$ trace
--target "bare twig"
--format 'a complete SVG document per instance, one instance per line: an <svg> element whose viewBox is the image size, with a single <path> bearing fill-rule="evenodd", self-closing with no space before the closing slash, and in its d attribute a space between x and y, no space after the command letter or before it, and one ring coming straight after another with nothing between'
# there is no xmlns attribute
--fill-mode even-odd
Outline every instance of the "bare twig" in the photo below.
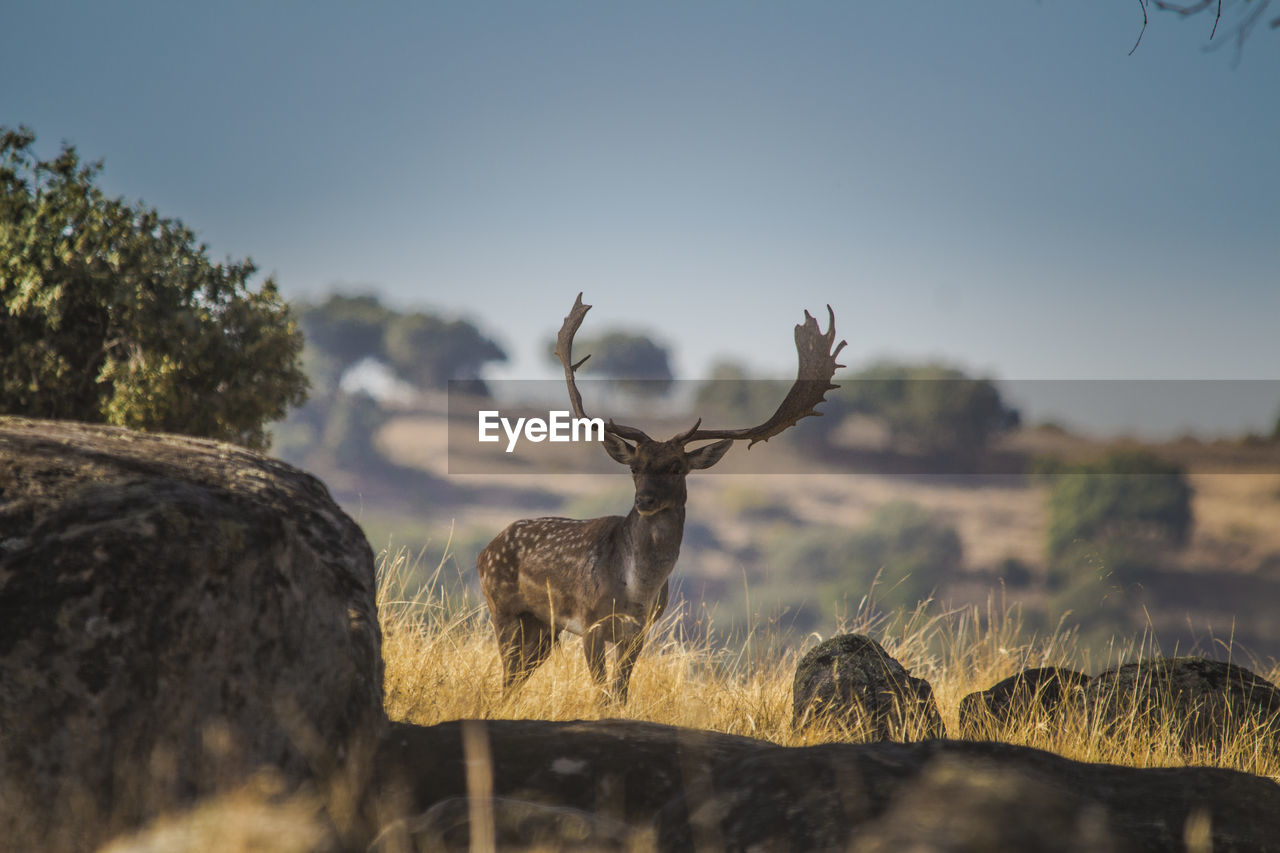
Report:
<svg viewBox="0 0 1280 853"><path fill-rule="evenodd" d="M1135 43L1128 55L1132 56L1139 46L1148 24L1148 16L1146 0L1138 0L1143 13L1143 20L1142 27Z"/></svg>
<svg viewBox="0 0 1280 853"><path fill-rule="evenodd" d="M1132 55L1137 50L1149 21L1149 8L1153 6L1158 10L1171 12L1183 17L1194 16L1214 6L1214 19L1209 38L1211 42L1215 39L1217 31L1221 26L1225 5L1223 0L1200 0L1190 3L1180 3L1169 0L1138 0L1143 13L1143 23L1137 39L1128 55ZM1245 41L1262 18L1271 0L1260 0L1255 3L1249 3L1247 12L1237 14L1232 25L1234 36L1230 41L1237 47L1237 52L1241 51ZM1280 16L1267 22L1272 29L1280 28ZM1219 46L1223 43L1218 42L1208 47L1209 50ZM1233 8L1238 9L1245 8L1238 3Z"/></svg>

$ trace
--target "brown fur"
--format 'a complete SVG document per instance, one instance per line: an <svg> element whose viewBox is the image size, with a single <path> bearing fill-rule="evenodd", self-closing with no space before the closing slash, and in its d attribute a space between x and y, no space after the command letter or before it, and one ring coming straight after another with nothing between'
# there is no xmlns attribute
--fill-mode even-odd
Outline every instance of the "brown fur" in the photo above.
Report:
<svg viewBox="0 0 1280 853"><path fill-rule="evenodd" d="M504 686L509 690L519 686L546 659L563 629L582 636L589 667L598 685L607 681L605 654L607 642L615 645L614 697L625 703L632 668L643 646L645 628L664 613L668 598L668 580L678 557L683 531L687 493L684 479L692 468L706 468L718 461L733 443L728 440L687 452L677 441L639 443L635 447L609 434L605 446L614 459L630 466L636 488L634 504L628 515L583 520L544 518L520 520L507 527L480 553L477 566L483 591L494 622L504 666Z"/></svg>

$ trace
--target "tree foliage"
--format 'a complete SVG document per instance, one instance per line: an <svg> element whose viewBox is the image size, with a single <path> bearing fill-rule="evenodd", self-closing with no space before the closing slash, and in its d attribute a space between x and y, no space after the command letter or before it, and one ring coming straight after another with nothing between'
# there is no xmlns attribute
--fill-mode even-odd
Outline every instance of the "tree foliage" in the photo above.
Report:
<svg viewBox="0 0 1280 853"><path fill-rule="evenodd" d="M397 373L411 383L427 388L444 388L451 379L470 382L478 380L485 363L507 361L507 355L498 345L465 320L446 320L434 315L417 312L393 317L387 326L384 342L387 360Z"/></svg>
<svg viewBox="0 0 1280 853"><path fill-rule="evenodd" d="M72 419L218 438L260 448L266 444L265 425L305 399L307 382L300 365L302 338L271 277L255 291L249 283L257 270L250 260L213 263L190 229L146 206L106 196L96 183L102 163L82 164L74 147L66 145L53 160L40 160L33 151L35 136L29 129L0 130L0 412L38 417Z"/></svg>
<svg viewBox="0 0 1280 853"><path fill-rule="evenodd" d="M863 596L876 582L875 598L883 607L913 607L963 568L963 551L958 532L915 503L899 501L882 505L864 527L855 530L819 526L803 532L790 531L768 543L765 558L772 572L819 583L825 597L833 600L852 590Z"/></svg>
<svg viewBox="0 0 1280 853"><path fill-rule="evenodd" d="M641 333L613 328L595 337L574 342L574 355L577 360L589 354L590 358L582 367L581 376L595 378L606 378L615 382L624 391L638 396L661 397L669 391L674 380L668 348ZM548 349L550 360L558 365L553 342Z"/></svg>
<svg viewBox="0 0 1280 853"><path fill-rule="evenodd" d="M831 395L842 401L837 405L847 414L862 414L884 422L894 447L904 451L928 454L946 454L970 457L982 451L993 437L1020 424L1019 412L1004 403L995 384L990 379L970 377L958 369L936 364L913 365L881 362L851 375L839 378L840 391Z"/></svg>
<svg viewBox="0 0 1280 853"><path fill-rule="evenodd" d="M316 305L303 303L298 306L299 320L309 346L323 354L335 384L345 371L367 357L384 359L384 338L387 326L396 314L371 294L350 295L334 293L324 302Z"/></svg>
<svg viewBox="0 0 1280 853"><path fill-rule="evenodd" d="M1184 546L1192 527L1191 488L1183 468L1146 451L1116 451L1096 462L1063 466L1050 476L1048 550L1051 560L1061 565L1076 563L1086 550L1093 560L1103 560L1111 570L1147 564L1151 554L1163 548Z"/></svg>
<svg viewBox="0 0 1280 853"><path fill-rule="evenodd" d="M300 316L316 378L332 390L348 369L367 357L378 360L391 367L399 377L421 388L442 389L451 379L478 383L482 369L487 363L507 361L507 356L500 346L467 321L446 319L424 312L401 313L383 305L375 295L332 294L322 303L301 306Z"/></svg>
<svg viewBox="0 0 1280 853"><path fill-rule="evenodd" d="M731 361L721 361L714 364L709 373L709 378L698 385L694 398L695 407L698 414L709 420L715 419L730 423L761 423L771 415L785 396L789 387L787 382L754 378L742 364ZM810 418L800 423L806 425Z"/></svg>

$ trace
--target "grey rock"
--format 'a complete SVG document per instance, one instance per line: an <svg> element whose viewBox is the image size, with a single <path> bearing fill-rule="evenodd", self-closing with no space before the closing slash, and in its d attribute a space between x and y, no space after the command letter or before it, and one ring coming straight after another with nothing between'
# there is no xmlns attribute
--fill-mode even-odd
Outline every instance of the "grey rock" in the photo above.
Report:
<svg viewBox="0 0 1280 853"><path fill-rule="evenodd" d="M886 740L896 737L906 740L945 737L945 728L934 701L931 686L923 679L914 677L873 639L862 634L845 634L828 639L806 653L797 666L793 689L793 725L799 728L818 722L834 722L862 735L867 740Z"/></svg>
<svg viewBox="0 0 1280 853"><path fill-rule="evenodd" d="M971 738L981 737L1009 728L1015 728L1038 722L1056 723L1073 710L1083 710L1083 690L1090 680L1088 675L1061 666L1028 669L1002 680L987 690L969 694L962 699L959 707L960 735Z"/></svg>
<svg viewBox="0 0 1280 853"><path fill-rule="evenodd" d="M374 773L379 785L375 797L383 807L403 816L423 813L434 804L450 798L470 796L475 784L483 784L491 796L580 810L632 825L649 821L663 805L686 790L703 790L709 785L713 768L763 749L783 749L751 738L628 720L552 722L525 720L450 721L429 727L393 722L380 746ZM491 768L491 779L468 778L477 766ZM473 761L469 772L463 731L468 728Z"/></svg>
<svg viewBox="0 0 1280 853"><path fill-rule="evenodd" d="M287 784L311 778L339 766L356 745L377 737L385 723L381 701L382 669L371 551L358 526L335 505L319 481L282 463L226 443L83 424L0 418L0 801L0 825L10 829L9 838L39 838L41 849L90 846L96 839L243 782L260 764L272 767Z"/></svg>
<svg viewBox="0 0 1280 853"><path fill-rule="evenodd" d="M568 809L647 834L661 850L845 850L860 844L866 849L937 850L1163 851L1184 849L1190 827L1200 827L1215 851L1280 851L1280 786L1268 779L1213 767L1136 768L1080 763L1038 750L994 742L932 740L918 743L834 743L794 749L740 737L623 720L566 723L492 720L455 722L424 728L395 723L380 747L375 797L390 820L426 814L439 803L468 797L472 785L487 786L491 796L532 803L544 810ZM478 725L489 757L468 777L463 730ZM435 818L456 829L465 823L455 803L452 821Z"/></svg>
<svg viewBox="0 0 1280 853"><path fill-rule="evenodd" d="M705 838L728 850L846 850L861 839L912 836L897 849L929 849L944 828L970 833L977 849L1019 850L1058 849L1077 842L1105 840L1119 850L1150 851L1180 850L1188 822L1207 817L1214 851L1280 850L1280 786L1264 778L1213 768L1133 768L1075 762L1040 750L993 742L931 740L919 743L830 744L765 752L716 768L711 798L682 797L665 807L656 820L660 850L703 850ZM940 758L952 764L941 781L963 774L996 776L1005 792L973 795L993 822L979 832L965 815L940 801L933 825L912 826L908 814L920 808L923 798L911 792L920 784L927 790L941 783L928 777ZM1035 822L1000 825L998 818L1021 810L1047 819L1034 844L1024 844L1037 830ZM1021 794L1007 785L1013 778L1037 780ZM1067 840L1057 835L1064 822L1076 827Z"/></svg>
<svg viewBox="0 0 1280 853"><path fill-rule="evenodd" d="M1272 739L1280 732L1280 689L1242 666L1198 657L1152 658L1105 671L1092 679L1085 689L1085 700L1090 719L1105 730L1131 725L1134 720L1155 730L1170 726L1184 748L1218 748L1242 731L1252 740L1260 730L1269 730Z"/></svg>
<svg viewBox="0 0 1280 853"><path fill-rule="evenodd" d="M369 853L436 853L440 851L468 851L473 849L473 831L479 849L600 852L644 849L641 834L623 823L581 810L503 798L451 798L436 804L420 816L396 821L382 831L369 848Z"/></svg>
<svg viewBox="0 0 1280 853"><path fill-rule="evenodd" d="M904 849L921 853L983 853L994 850L1020 850L1041 853L1111 853L1122 848L1113 831L1105 805L1055 784L1050 779L1007 762L978 758L965 759L944 754L928 762L917 779L904 787L881 816L857 830L852 846L853 853L895 853Z"/></svg>

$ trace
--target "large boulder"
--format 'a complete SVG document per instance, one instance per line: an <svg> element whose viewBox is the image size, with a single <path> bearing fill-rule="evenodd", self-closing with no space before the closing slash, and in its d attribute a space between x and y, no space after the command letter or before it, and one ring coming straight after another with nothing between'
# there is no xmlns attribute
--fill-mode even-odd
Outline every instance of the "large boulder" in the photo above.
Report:
<svg viewBox="0 0 1280 853"><path fill-rule="evenodd" d="M437 803L421 815L394 821L384 828L369 846L368 853L400 853L407 850L419 853L467 852L473 850L546 850L561 853L608 853L647 849L644 834L621 822L584 810L544 805L531 801L489 797L458 797ZM472 825L485 828L472 839Z"/></svg>
<svg viewBox="0 0 1280 853"><path fill-rule="evenodd" d="M384 812L398 816L417 815L446 800L477 794L587 812L631 825L646 823L666 804L686 790L708 791L714 769L760 751L784 748L747 737L627 720L549 722L530 720L463 720L425 727L393 722L379 748L374 778L377 782L376 801Z"/></svg>
<svg viewBox="0 0 1280 853"><path fill-rule="evenodd" d="M382 709L382 669L372 553L358 526L336 506L319 480L275 460L224 443L91 425L0 417L0 822L12 846L40 838L39 849L88 846L103 836L212 793L230 790L265 764L287 785L338 771L354 746L377 737L385 722Z"/></svg>
<svg viewBox="0 0 1280 853"><path fill-rule="evenodd" d="M1108 732L1124 726L1141 725L1156 733L1171 733L1184 749L1206 748L1215 749L1228 745L1235 736L1257 739L1260 733L1273 739L1280 733L1280 689L1242 666L1200 657L1171 657L1137 661L1109 670L1091 679L1083 694L1091 721Z"/></svg>
<svg viewBox="0 0 1280 853"><path fill-rule="evenodd" d="M1112 829L1105 805L1074 791L1065 790L1044 776L1030 772L1012 763L979 758L964 759L945 754L928 763L918 777L902 789L881 816L858 831L852 853L894 853L905 849L918 853L983 853L994 850L1018 850L1042 853L1111 853L1122 849Z"/></svg>
<svg viewBox="0 0 1280 853"><path fill-rule="evenodd" d="M804 655L797 666L793 687L793 725L798 729L815 723L838 724L864 740L913 740L945 736L945 729L927 681L914 677L873 639L861 634L844 634L826 640Z"/></svg>
<svg viewBox="0 0 1280 853"><path fill-rule="evenodd" d="M494 720L450 722L427 728L394 723L379 752L375 801L390 832L382 849L465 849L473 828L517 847L525 843L560 849L544 832L559 825L572 833L562 848L593 838L605 849L627 841L622 826L661 850L949 850L1159 851L1184 849L1187 838L1216 851L1280 851L1280 786L1268 779L1214 767L1137 768L1081 763L1035 749L994 742L932 740L918 743L831 743L796 749L736 736L623 720L560 722Z"/></svg>
<svg viewBox="0 0 1280 853"><path fill-rule="evenodd" d="M1083 711L1083 691L1089 680L1089 675L1061 667L1040 667L1026 670L1004 679L986 690L969 694L962 698L959 708L960 735L969 738L985 738L1009 729L1015 729L1043 722L1051 724L1060 723L1072 710Z"/></svg>

